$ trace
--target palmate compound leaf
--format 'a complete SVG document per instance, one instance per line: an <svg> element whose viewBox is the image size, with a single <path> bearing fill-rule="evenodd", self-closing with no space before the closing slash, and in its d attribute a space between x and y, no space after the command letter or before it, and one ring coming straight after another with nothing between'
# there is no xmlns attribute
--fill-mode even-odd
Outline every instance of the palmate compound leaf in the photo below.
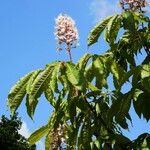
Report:
<svg viewBox="0 0 150 150"><path fill-rule="evenodd" d="M69 63L64 64L66 65L66 73L67 77L71 84L77 88L78 90L83 91L85 90L85 84L86 82L84 77L83 72L82 72L75 67L75 65L72 65L74 64L67 62Z"/></svg>
<svg viewBox="0 0 150 150"><path fill-rule="evenodd" d="M36 143L38 141L49 132L49 127L50 126L47 125L43 126L34 132L32 133L28 139L28 140L31 145Z"/></svg>
<svg viewBox="0 0 150 150"><path fill-rule="evenodd" d="M46 82L49 78L52 73L54 67L56 63L54 63L49 65L41 72L40 72L33 82L29 88L30 89L28 94L27 97L26 105L27 109L28 115L32 118L33 115L37 104L38 103L38 99L44 91L44 86L46 86L45 84Z"/></svg>
<svg viewBox="0 0 150 150"><path fill-rule="evenodd" d="M29 73L20 79L12 88L9 94L8 93L8 97L7 101L8 105L9 106L12 113L13 115L14 113L17 109L22 101L26 93L26 88L28 84L29 79L31 78L34 73L34 71L33 71Z"/></svg>
<svg viewBox="0 0 150 150"><path fill-rule="evenodd" d="M113 16L110 16L108 17L96 25L90 32L88 36L88 46L90 46L98 41L98 39L103 31L106 27L108 23Z"/></svg>
<svg viewBox="0 0 150 150"><path fill-rule="evenodd" d="M104 33L104 37L106 41L110 44L114 44L115 41L117 37L119 30L121 26L121 16L119 15L114 15L109 21L106 27L106 29Z"/></svg>

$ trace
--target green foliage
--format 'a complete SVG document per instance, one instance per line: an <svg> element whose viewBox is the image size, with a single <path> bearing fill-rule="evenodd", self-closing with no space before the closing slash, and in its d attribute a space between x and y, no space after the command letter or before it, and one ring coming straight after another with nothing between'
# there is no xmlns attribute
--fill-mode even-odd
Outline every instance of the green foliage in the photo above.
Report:
<svg viewBox="0 0 150 150"><path fill-rule="evenodd" d="M103 31L106 27L108 23L112 17L112 16L105 19L101 22L96 25L89 34L88 39L88 46L90 46L98 41L98 39Z"/></svg>
<svg viewBox="0 0 150 150"><path fill-rule="evenodd" d="M53 111L47 125L42 127L33 133L28 141L32 144L36 142L41 138L46 135L45 145L45 149L56 149L61 146L62 138L66 140L68 150L77 149L82 150L87 149L92 150L102 149L106 150L111 149L117 150L132 149L140 149L149 148L150 141L148 134L138 138L134 141L132 141L119 132L121 128L127 130L129 121L132 121L129 112L132 103L135 110L139 117L143 116L148 122L150 119L150 111L149 107L150 91L150 48L150 19L142 13L134 12L127 10L120 14L108 17L96 25L89 34L88 39L88 47L96 43L104 30L104 38L109 46L109 50L102 55L97 55L85 54L77 63L67 62L59 62L59 61L46 65L45 69L31 72L17 82L8 95L8 104L12 112L16 111L25 96L26 96L26 105L28 114L32 119L39 99L43 92L46 98L53 107ZM140 54L144 49L147 55L141 64L137 64L136 55ZM130 87L124 92L123 87L127 83ZM61 130L61 135L59 132L60 127L64 127ZM119 31L123 32L120 35Z"/></svg>
<svg viewBox="0 0 150 150"><path fill-rule="evenodd" d="M4 116L4 114L1 118L0 125L0 149L5 150L34 150L36 149L36 145L30 146L28 142L25 137L24 137L17 132L20 130L22 123L19 118L18 118L16 114L15 113L13 117L12 115L10 119L9 119Z"/></svg>
<svg viewBox="0 0 150 150"><path fill-rule="evenodd" d="M23 77L14 85L9 93L8 97L8 101L7 101L9 106L12 113L13 115L14 113L17 109L22 101L26 93L26 90L27 84L29 80L33 73L32 71L31 73L30 73Z"/></svg>
<svg viewBox="0 0 150 150"><path fill-rule="evenodd" d="M30 144L33 144L39 140L48 133L49 130L48 125L44 125L46 126L43 126L36 131L37 132L32 133L32 134L28 140Z"/></svg>

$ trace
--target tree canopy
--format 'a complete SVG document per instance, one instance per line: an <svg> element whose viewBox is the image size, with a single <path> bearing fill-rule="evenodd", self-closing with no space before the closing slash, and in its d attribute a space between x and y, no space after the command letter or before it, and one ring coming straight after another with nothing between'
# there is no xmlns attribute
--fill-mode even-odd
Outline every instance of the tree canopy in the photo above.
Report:
<svg viewBox="0 0 150 150"><path fill-rule="evenodd" d="M3 115L1 118L0 125L0 149L5 150L35 150L36 146L37 145L30 146L26 138L20 134L19 133L18 131L21 129L22 122L21 121L17 116L17 115L16 113L13 117L12 115L10 119L9 119Z"/></svg>
<svg viewBox="0 0 150 150"><path fill-rule="evenodd" d="M125 0L120 2L124 12L111 16L110 16L99 22L89 33L88 38L87 45L91 46L97 42L100 36L104 33L104 38L110 48L103 54L86 54L75 63L71 61L56 61L46 65L44 69L40 69L30 72L19 80L12 88L8 96L8 104L12 113L14 114L25 97L26 101L26 106L28 115L33 118L36 107L42 94L44 94L47 100L53 107L53 111L48 120L47 124L41 127L29 137L29 141L32 145L44 136L46 136L45 145L46 150L57 149L63 142L67 144L67 150L79 149L80 150L94 150L101 149L108 150L115 149L113 150L150 149L150 136L148 133L144 133L135 140L133 141L123 135L122 130L123 129L127 130L129 122L133 122L129 112L132 103L136 113L139 117L143 116L148 122L150 118L150 57L150 20L148 16L146 16L142 10L143 4L139 1L138 5ZM71 54L71 45L58 36L59 44L66 42L67 47L66 50ZM143 59L141 63L137 62L136 55L143 55ZM127 86L126 91L125 92L123 86ZM114 88L109 88L111 84Z"/></svg>

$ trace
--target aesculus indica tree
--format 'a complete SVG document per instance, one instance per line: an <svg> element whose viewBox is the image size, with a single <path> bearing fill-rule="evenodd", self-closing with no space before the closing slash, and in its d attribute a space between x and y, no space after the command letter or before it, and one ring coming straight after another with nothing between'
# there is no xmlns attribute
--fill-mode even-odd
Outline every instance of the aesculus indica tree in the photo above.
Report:
<svg viewBox="0 0 150 150"><path fill-rule="evenodd" d="M150 136L148 133L144 133L135 140L133 141L123 135L121 129L128 129L128 125L132 120L129 113L132 103L136 113L139 117L143 116L148 121L150 118L150 56L150 20L148 16L147 17L142 9L146 4L145 0L120 0L120 4L123 10L121 14L110 16L98 23L90 32L88 38L88 46L90 46L97 42L102 33L104 33L104 38L110 48L102 55L96 55L86 54L75 63L72 62L71 51L72 48L77 46L78 38L78 33L73 20L68 15L59 15L56 21L56 37L58 41L58 50L65 48L69 54L71 60L67 62L61 61L56 61L50 64L47 64L43 70L36 70L29 73L20 79L11 90L8 96L8 104L12 113L16 111L23 99L26 98L26 106L28 114L32 119L41 94L44 94L46 98L53 107L53 111L46 125L43 126L36 131L30 136L29 141L32 144L36 143L40 138L46 136L45 143L45 150L56 150L61 147L65 143L67 147L67 150L72 150L76 149L83 150L95 150L99 149L110 150L132 150L150 149ZM137 62L136 55L140 55L145 53L142 57L142 63ZM127 86L126 90L122 87ZM109 85L113 86L112 90Z"/></svg>

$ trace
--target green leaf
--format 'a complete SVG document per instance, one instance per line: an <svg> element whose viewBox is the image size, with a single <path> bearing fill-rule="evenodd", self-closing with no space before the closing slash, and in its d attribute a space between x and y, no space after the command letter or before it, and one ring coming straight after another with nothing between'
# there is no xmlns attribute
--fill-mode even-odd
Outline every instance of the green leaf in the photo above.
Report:
<svg viewBox="0 0 150 150"><path fill-rule="evenodd" d="M95 75L93 72L93 68L94 70L93 65L91 62L86 68L84 74L85 78L90 82L92 81Z"/></svg>
<svg viewBox="0 0 150 150"><path fill-rule="evenodd" d="M141 117L142 113L143 115L143 116L147 121L150 120L150 108L149 110L150 102L150 97L149 93L148 93L144 92L146 93L141 93L138 97L136 101L133 101L134 107L135 110L139 117Z"/></svg>
<svg viewBox="0 0 150 150"><path fill-rule="evenodd" d="M108 116L110 120L110 122L113 121L114 116L116 120L120 125L121 125L126 128L127 127L126 120L125 120L128 115L129 110L131 105L132 93L133 92L129 92L125 94L123 94L121 93L116 95L115 100L113 100L113 105L112 103L111 107L108 112Z"/></svg>
<svg viewBox="0 0 150 150"><path fill-rule="evenodd" d="M31 104L30 106L29 100L29 96L27 93L26 100L26 106L27 112L30 118L33 119L33 114L34 116L35 109L38 103L38 98L34 99L31 107ZM30 99L31 99L31 98L30 97Z"/></svg>
<svg viewBox="0 0 150 150"><path fill-rule="evenodd" d="M38 141L44 136L48 133L49 130L48 125L44 125L46 126L43 126L37 130L33 133L31 135L28 139L28 140L31 145L36 143Z"/></svg>
<svg viewBox="0 0 150 150"><path fill-rule="evenodd" d="M30 92L28 94L27 100L27 104L26 104L29 116L32 118L33 115L37 104L38 103L38 99L41 95L43 92L46 81L47 81L52 73L54 65L55 64L52 64L50 65L44 70L39 74L38 75L34 81L30 88Z"/></svg>
<svg viewBox="0 0 150 150"><path fill-rule="evenodd" d="M76 65L76 67L83 71L84 71L88 61L91 57L91 55L86 53L83 57L80 58Z"/></svg>
<svg viewBox="0 0 150 150"><path fill-rule="evenodd" d="M96 113L99 114L101 113L101 111L99 103L96 103Z"/></svg>
<svg viewBox="0 0 150 150"><path fill-rule="evenodd" d="M90 82L88 82L88 86L90 90L91 88L91 90L96 92L96 91L100 92L100 90Z"/></svg>
<svg viewBox="0 0 150 150"><path fill-rule="evenodd" d="M19 80L11 89L8 95L7 101L8 105L10 108L12 114L14 114L14 113L17 109L21 103L26 93L26 88L28 84L29 79L31 78L34 72L35 71L31 72L26 75Z"/></svg>
<svg viewBox="0 0 150 150"><path fill-rule="evenodd" d="M96 87L100 89L104 86L106 86L107 81L108 71L105 67L105 63L107 60L107 58L103 56L98 57L98 56L95 55L93 58L93 70L92 75L93 73L96 78Z"/></svg>
<svg viewBox="0 0 150 150"><path fill-rule="evenodd" d="M90 32L88 36L88 46L90 46L98 41L98 39L105 28L112 17L113 16L111 16L107 17L107 18L103 20L94 27Z"/></svg>
<svg viewBox="0 0 150 150"><path fill-rule="evenodd" d="M105 39L108 43L113 44L115 41L117 37L119 30L121 26L121 19L120 15L115 15L109 20L109 24L108 22L107 27L104 34L105 34Z"/></svg>
<svg viewBox="0 0 150 150"><path fill-rule="evenodd" d="M31 86L36 78L37 78L38 74L43 70L35 70L33 74L30 78L27 85L26 90L29 95L31 88Z"/></svg>
<svg viewBox="0 0 150 150"><path fill-rule="evenodd" d="M52 150L51 147L50 142L49 135L48 133L45 139L45 150Z"/></svg>
<svg viewBox="0 0 150 150"><path fill-rule="evenodd" d="M116 63L118 62L113 61L109 62L112 63L110 65L112 75L113 73L114 79L114 85L117 89L118 88L121 82L124 78L125 73L123 69Z"/></svg>
<svg viewBox="0 0 150 150"><path fill-rule="evenodd" d="M118 111L118 117L123 119L124 118L125 118L129 111L131 105L132 93L133 92L131 92L124 94L122 97L122 101L120 107L120 109Z"/></svg>
<svg viewBox="0 0 150 150"><path fill-rule="evenodd" d="M96 147L99 149L100 149L100 143L97 139L95 142Z"/></svg>
<svg viewBox="0 0 150 150"><path fill-rule="evenodd" d="M74 98L69 97L68 102L68 108L70 120L72 124L74 123L76 115L77 110L76 109L76 103L78 99L78 97L72 97Z"/></svg>
<svg viewBox="0 0 150 150"><path fill-rule="evenodd" d="M133 32L134 30L135 32L135 22L133 13L130 11L126 11L122 14L123 20L123 26L125 30L129 30Z"/></svg>
<svg viewBox="0 0 150 150"><path fill-rule="evenodd" d="M56 102L53 92L50 87L47 87L44 92L46 98L50 103L54 108L56 104Z"/></svg>
<svg viewBox="0 0 150 150"><path fill-rule="evenodd" d="M59 73L60 67L60 63L59 63L57 64L56 64L51 75L50 84L50 86L53 92L59 92L58 88L58 84L57 84Z"/></svg>
<svg viewBox="0 0 150 150"><path fill-rule="evenodd" d="M141 68L141 78L143 78L150 77L150 65L142 65Z"/></svg>
<svg viewBox="0 0 150 150"><path fill-rule="evenodd" d="M131 142L130 139L129 139L126 137L122 135L116 134L114 134L113 137L114 138L116 143L122 145L122 144L125 145Z"/></svg>
<svg viewBox="0 0 150 150"><path fill-rule="evenodd" d="M85 89L85 79L81 71L78 70L74 65L70 63L66 63L66 74L68 78L68 79L71 83L73 85L79 90L81 90L81 91Z"/></svg>

